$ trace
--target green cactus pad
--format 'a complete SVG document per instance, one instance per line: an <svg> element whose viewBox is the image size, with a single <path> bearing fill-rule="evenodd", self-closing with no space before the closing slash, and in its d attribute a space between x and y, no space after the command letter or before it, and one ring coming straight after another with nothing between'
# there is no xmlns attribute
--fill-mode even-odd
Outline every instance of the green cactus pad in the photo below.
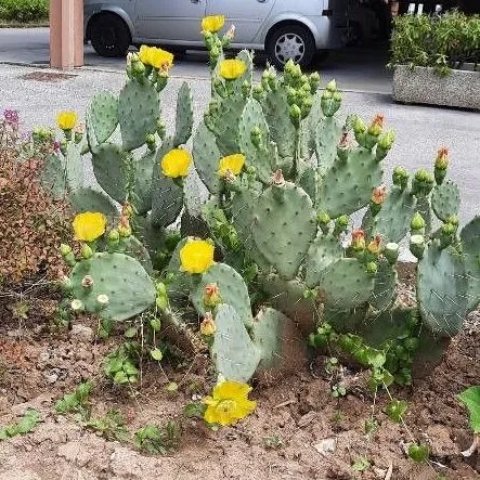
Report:
<svg viewBox="0 0 480 480"><path fill-rule="evenodd" d="M87 122L87 129L91 130L88 135L94 135L97 145L106 142L116 130L118 123L118 102L117 98L113 93L106 91L95 94L88 109L88 114L89 122Z"/></svg>
<svg viewBox="0 0 480 480"><path fill-rule="evenodd" d="M218 308L215 319L217 329L215 333L214 340L211 350L211 354L218 374L229 380L247 383L253 375L260 361L260 353L251 340L243 323L235 309L231 306L227 304L222 304Z"/></svg>
<svg viewBox="0 0 480 480"><path fill-rule="evenodd" d="M151 218L152 224L158 227L165 227L171 224L177 219L181 212L183 207L183 189L179 183L172 179L165 176L161 170L161 160L165 154L173 148L173 139L167 139L157 153L156 161L153 168L152 187L152 203Z"/></svg>
<svg viewBox="0 0 480 480"><path fill-rule="evenodd" d="M147 150L140 159L134 159L133 164L134 176L134 186L131 200L137 214L140 215L144 215L151 209L152 203L152 186L153 170L155 163L156 153Z"/></svg>
<svg viewBox="0 0 480 480"><path fill-rule="evenodd" d="M370 298L369 302L372 307L377 310L380 311L386 310L390 308L395 300L396 296L396 291L397 273L394 267L390 265L386 259L380 258L378 262L378 269L375 278L374 290Z"/></svg>
<svg viewBox="0 0 480 480"><path fill-rule="evenodd" d="M119 246L118 252L123 253L138 260L147 273L151 275L153 272L153 267L151 259L147 249L139 239L134 236L130 236L121 240Z"/></svg>
<svg viewBox="0 0 480 480"><path fill-rule="evenodd" d="M441 249L433 243L427 250L426 255L418 262L417 285L417 300L423 321L433 333L445 337L457 334L462 328L467 311L468 301L468 281L463 258L453 247Z"/></svg>
<svg viewBox="0 0 480 480"><path fill-rule="evenodd" d="M80 213L89 211L92 212L102 212L109 220L111 222L119 216L119 212L116 206L110 198L104 193L91 187L84 187L71 192L68 197L70 203L73 209L76 213Z"/></svg>
<svg viewBox="0 0 480 480"><path fill-rule="evenodd" d="M193 102L191 90L188 83L184 82L179 90L177 100L176 123L176 128L174 138L174 145L177 146L186 144L192 134L193 124Z"/></svg>
<svg viewBox="0 0 480 480"><path fill-rule="evenodd" d="M222 156L216 142L215 136L206 126L202 121L197 129L193 143L193 156L196 170L201 179L212 194L219 193L221 186L221 180L218 174L219 162Z"/></svg>
<svg viewBox="0 0 480 480"><path fill-rule="evenodd" d="M328 267L342 257L343 257L343 248L336 237L329 235L318 235L310 247L305 263L305 281L308 287L312 288L322 283L323 276Z"/></svg>
<svg viewBox="0 0 480 480"><path fill-rule="evenodd" d="M275 145L271 143L269 128L263 114L261 105L255 99L250 98L245 107L239 123L239 146L241 151L246 157L246 165L255 167L259 179L266 183L270 183L272 176L272 171L276 164L276 149ZM253 144L252 137L252 132L254 128L259 129L261 136L261 143L258 147Z"/></svg>
<svg viewBox="0 0 480 480"><path fill-rule="evenodd" d="M311 200L307 194L293 183L287 182L280 186L273 185L262 193L254 210L253 236L258 249L279 273L283 277L290 279L294 277L306 255L309 247L315 237L317 228L315 214Z"/></svg>
<svg viewBox="0 0 480 480"><path fill-rule="evenodd" d="M269 308L264 308L258 313L254 320L251 333L253 341L260 353L260 362L257 370L268 379L272 379L285 374L297 372L298 370L306 360L306 346L305 339L296 326L291 320L279 311Z"/></svg>
<svg viewBox="0 0 480 480"><path fill-rule="evenodd" d="M328 308L342 310L346 310L357 307L363 303L368 301L371 296L374 289L374 276L368 273L365 266L357 260L352 258L342 258L331 264L324 274L320 287L324 295L325 303Z"/></svg>
<svg viewBox="0 0 480 480"><path fill-rule="evenodd" d="M103 294L107 295L109 299L109 304L101 313L102 317L118 321L123 321L141 313L152 306L155 300L155 287L150 277L138 261L127 255L116 253L96 253L91 259L78 262L72 272L70 278L73 285L72 294L75 298L82 301L87 311L96 313L98 305L97 300L98 295ZM87 275L91 276L94 282L91 288L82 287L82 280Z"/></svg>
<svg viewBox="0 0 480 480"><path fill-rule="evenodd" d="M318 202L320 187L322 182L322 178L321 174L320 169L312 166L308 166L303 168L299 176L298 181L299 186L304 189L311 199L315 207Z"/></svg>
<svg viewBox="0 0 480 480"><path fill-rule="evenodd" d="M324 310L322 320L327 323L333 326L336 332L341 333L357 333L362 327L365 322L369 304L365 303L356 308L349 310L343 310L326 306Z"/></svg>
<svg viewBox="0 0 480 480"><path fill-rule="evenodd" d="M463 247L463 253L465 257L465 267L468 278L468 310L471 311L478 307L480 300L480 216L477 216L470 221L462 230L460 235Z"/></svg>
<svg viewBox="0 0 480 480"><path fill-rule="evenodd" d="M325 117L323 118L318 118L314 134L315 150L318 165L325 171L329 170L333 165L337 156L337 147L340 141L342 133L342 127L338 120L334 117Z"/></svg>
<svg viewBox="0 0 480 480"><path fill-rule="evenodd" d="M271 138L277 146L279 156L284 159L293 159L295 155L296 143L296 130L290 119L289 111L289 107L284 89L268 92L265 98L262 102L262 108L270 130Z"/></svg>
<svg viewBox="0 0 480 480"><path fill-rule="evenodd" d="M270 274L260 277L260 284L263 291L269 295L270 301L272 306L286 315L292 320L305 335L311 333L319 318L319 313L317 309L313 298L306 298L305 293L308 287L299 280L294 280L286 281L276 274Z"/></svg>
<svg viewBox="0 0 480 480"><path fill-rule="evenodd" d="M65 198L67 191L67 185L65 160L63 156L52 154L46 157L43 161L43 167L41 172L40 181L43 189L51 194L55 200L59 200Z"/></svg>
<svg viewBox="0 0 480 480"><path fill-rule="evenodd" d="M145 142L147 134L153 134L156 132L157 122L160 116L160 110L158 93L153 85L149 82L141 83L135 80L129 80L120 93L118 103L118 115L123 144L123 148L128 151L142 146Z"/></svg>
<svg viewBox="0 0 480 480"><path fill-rule="evenodd" d="M235 310L240 320L247 326L251 326L253 321L252 316L249 296L247 288L241 275L228 265L221 263L217 263L201 276L201 280L191 295L192 302L200 316L204 316L207 311L211 310L211 308L206 308L204 304L204 291L207 284L217 284L220 290L220 295L223 303L231 305Z"/></svg>
<svg viewBox="0 0 480 480"><path fill-rule="evenodd" d="M65 166L65 169L67 185L68 190L71 191L83 187L85 183L84 166L80 152L80 146L74 143L70 143L67 148L64 162Z"/></svg>
<svg viewBox="0 0 480 480"><path fill-rule="evenodd" d="M446 222L450 217L458 215L460 204L460 192L458 186L449 180L435 186L432 192L431 199L431 203L434 213L441 221Z"/></svg>
<svg viewBox="0 0 480 480"><path fill-rule="evenodd" d="M358 210L366 206L370 200L373 189L377 186L381 184L383 173L381 165L376 159L375 155L371 152L363 148L359 147L351 152L345 161L338 159L326 174L320 190L319 200L319 209L328 213L332 219L342 215L349 215Z"/></svg>
<svg viewBox="0 0 480 480"><path fill-rule="evenodd" d="M426 196L417 197L416 212L420 213L426 224L425 229L425 234L430 234L432 230L433 226L433 214L432 209L430 203L430 197Z"/></svg>
<svg viewBox="0 0 480 480"><path fill-rule="evenodd" d="M163 273L166 275L173 274L173 278L167 284L169 298L176 302L182 302L187 299L194 288L197 278L181 270L180 250L184 247L188 240L188 238L183 238L177 245L173 252L169 263Z"/></svg>
<svg viewBox="0 0 480 480"><path fill-rule="evenodd" d="M106 143L99 146L92 155L92 162L94 174L97 181L106 193L116 201L120 203L124 203L127 195L128 167L128 154L124 151L118 145L110 143Z"/></svg>
<svg viewBox="0 0 480 480"><path fill-rule="evenodd" d="M366 213L362 225L365 230L372 236L380 234L384 243L393 242L399 244L409 231L411 220L415 213L416 199L414 195L407 189L403 191L397 187L393 187L386 199L377 215L372 219L370 209Z"/></svg>

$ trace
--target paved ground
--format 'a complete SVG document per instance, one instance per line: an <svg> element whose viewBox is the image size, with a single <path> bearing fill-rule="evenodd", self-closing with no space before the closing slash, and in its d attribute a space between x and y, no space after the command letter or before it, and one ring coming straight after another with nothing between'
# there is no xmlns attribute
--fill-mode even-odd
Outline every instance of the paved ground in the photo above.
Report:
<svg viewBox="0 0 480 480"><path fill-rule="evenodd" d="M384 113L388 125L397 131L397 141L386 162L386 169L389 173L393 166L400 164L412 170L424 166L430 166L439 146L445 145L451 149L452 163L451 175L461 186L463 202L461 217L465 220L479 213L480 205L478 192L480 183L480 113L459 110L394 104L385 87L389 84L373 76L376 69L381 72L381 64L370 59L369 68L363 71L360 56L354 63L338 65L336 73L332 75L334 67L320 69L326 81L336 75L341 88L355 90L345 94L343 113L354 112L371 119L376 113ZM71 72L71 76L46 78L44 74L50 70L31 67L8 65L1 62L21 61L28 64L45 61L48 54L44 43L45 29L24 31L24 36L12 33L17 42L4 40L12 37L9 32L0 30L0 111L4 108L19 108L26 130L38 124L53 125L56 111L67 108L72 108L83 113L92 95L102 89L119 90L124 82L122 61L117 60L107 67L91 54L87 54L87 62L95 61L97 66ZM209 85L206 80L207 70L203 62L189 58L175 67L172 80L164 93L163 106L164 117L167 121L174 118L174 95L185 78L193 88L197 118L208 103ZM360 92L370 78L375 93ZM346 72L343 79L340 72ZM37 51L34 46L38 40ZM380 83L383 87L377 88Z"/></svg>

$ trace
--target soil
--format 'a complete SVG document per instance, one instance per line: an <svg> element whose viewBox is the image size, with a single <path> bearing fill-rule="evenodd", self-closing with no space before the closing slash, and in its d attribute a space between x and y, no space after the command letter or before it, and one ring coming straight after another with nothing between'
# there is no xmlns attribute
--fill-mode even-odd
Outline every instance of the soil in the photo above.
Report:
<svg viewBox="0 0 480 480"><path fill-rule="evenodd" d="M476 454L466 460L460 453L472 443L465 410L454 397L465 388L478 383L480 376L480 321L473 315L465 332L453 340L442 363L425 379L418 381L412 389L392 389L391 395L410 403L405 426L394 423L382 412L390 399L384 391L375 398L362 387L362 372L343 368L342 380L348 387L347 395L337 400L331 395L331 380L325 373L324 358L319 357L303 370L275 385L257 385L252 395L259 402L256 412L237 426L214 431L206 428L200 420L184 418L183 411L185 405L207 393L213 384L205 357L201 354L191 361L182 365L165 362L164 369L148 364L142 369L142 385L139 389L115 388L106 381L102 372L102 360L119 342L119 336L98 342L94 335L96 323L88 318L79 318L71 330L52 328L52 301L36 300L21 319L0 297L0 426L16 420L31 406L42 414L42 423L30 434L0 442L0 480L194 480L246 479L303 480L357 479L408 480L471 479L480 478L480 459ZM59 416L52 412L56 400L86 379L93 379L96 386L91 399L92 415L98 416L113 408L123 413L129 431L133 432L148 423L162 425L171 419L181 423L183 432L179 448L167 455L150 456L140 453L132 443L109 441L84 427L75 416ZM417 465L405 455L405 447L413 435L417 440L430 443L431 456L427 464ZM372 433L365 435L365 422L371 418L373 410L379 427ZM167 392L164 386L174 380L180 385L177 392ZM363 471L358 471L362 459L370 464Z"/></svg>

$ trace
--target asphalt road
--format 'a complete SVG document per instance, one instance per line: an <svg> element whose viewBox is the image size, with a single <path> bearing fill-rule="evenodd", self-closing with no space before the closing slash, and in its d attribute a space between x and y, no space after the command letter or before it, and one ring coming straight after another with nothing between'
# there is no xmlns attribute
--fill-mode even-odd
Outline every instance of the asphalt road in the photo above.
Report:
<svg viewBox="0 0 480 480"><path fill-rule="evenodd" d="M335 77L341 89L346 90L342 114L358 113L368 120L378 113L384 114L388 127L396 131L397 139L391 152L385 161L386 179L395 165L402 165L411 171L423 167L431 167L437 150L441 146L450 147L452 168L449 176L459 184L462 194L461 220L465 221L480 213L480 113L471 111L423 106L394 104L391 99L389 78L383 67L385 60L375 53L358 50L355 52L341 52L331 57L328 63L320 66L320 72L325 82ZM56 111L64 109L74 109L83 115L91 98L96 92L106 89L118 92L124 83L124 60L104 60L87 50L86 60L90 67L69 72L66 76L38 66L48 64L48 29L21 30L0 30L0 112L5 108L16 108L20 112L23 128L27 130L37 125L54 125ZM178 62L172 72L173 76L162 96L163 116L169 124L174 117L175 95L183 81L188 81L193 92L197 122L209 101L208 70L203 57L198 54L191 54Z"/></svg>
<svg viewBox="0 0 480 480"><path fill-rule="evenodd" d="M386 93L390 92L391 73L384 67L387 62L387 52L385 47L365 48L350 48L332 53L325 62L313 64L312 69L317 70L326 78L336 78L343 89ZM0 29L0 63L5 62L28 65L49 65L49 28L36 28L34 29ZM209 73L206 64L207 57L204 52L192 51L177 61L172 75L185 78L208 78ZM85 45L85 64L90 68L95 68L122 71L125 63L124 59L115 59L99 57L93 50L90 45ZM258 55L258 67L263 69L264 63L262 55Z"/></svg>

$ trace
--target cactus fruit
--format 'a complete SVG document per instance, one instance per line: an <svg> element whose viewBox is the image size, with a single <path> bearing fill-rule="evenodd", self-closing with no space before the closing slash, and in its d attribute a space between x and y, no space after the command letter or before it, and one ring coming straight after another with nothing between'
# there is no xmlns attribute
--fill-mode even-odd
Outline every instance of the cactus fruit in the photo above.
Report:
<svg viewBox="0 0 480 480"><path fill-rule="evenodd" d="M123 321L140 313L152 306L155 300L155 290L153 282L139 262L129 256L118 253L95 253L92 258L78 262L73 269L70 278L72 285L72 296L82 302L86 310L93 313L100 313L102 317L117 321ZM87 289L81 284L87 274L92 279L93 285ZM108 304L103 308L98 301L98 295L108 295Z"/></svg>

